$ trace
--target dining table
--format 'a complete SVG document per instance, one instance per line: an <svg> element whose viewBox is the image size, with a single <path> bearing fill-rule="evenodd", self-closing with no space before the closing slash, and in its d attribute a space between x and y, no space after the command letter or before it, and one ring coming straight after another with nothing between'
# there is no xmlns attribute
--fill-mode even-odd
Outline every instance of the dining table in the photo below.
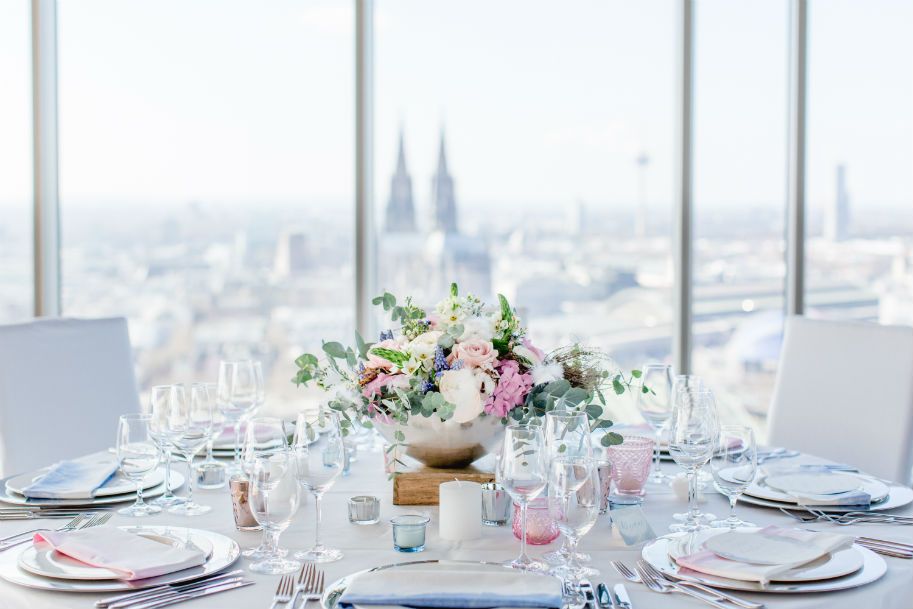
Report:
<svg viewBox="0 0 913 609"><path fill-rule="evenodd" d="M328 585L340 577L373 567L420 560L502 561L515 557L520 547L510 525L482 527L482 537L469 541L448 541L439 536L437 506L393 506L392 484L384 470L382 448L362 449L347 475L339 479L323 498L321 537L325 544L341 549L345 556L337 562L319 564ZM885 556L888 572L876 582L852 589L826 593L772 594L737 592L743 598L765 603L767 607L796 609L905 608L913 604L913 561ZM590 565L601 573L591 579L593 585L625 583L634 609L706 607L702 602L681 594L658 594L637 583L625 581L610 564L616 560L633 565L640 556L643 544L628 546L607 515L603 515L581 541L578 549L592 556ZM200 516L181 516L166 512L145 518L130 518L115 514L107 526L160 525L202 528L234 538L243 549L259 544L261 532L236 530L228 488L194 491L198 502L212 507L212 511ZM760 526L799 527L913 543L913 526L870 524L843 526L819 522L806 526L777 510L738 503L739 516ZM230 569L244 569L254 585L182 603L187 609L269 609L280 577L249 572L249 560L242 558ZM0 580L0 609L90 609L97 600L111 594L40 591ZM667 534L673 513L686 511L687 503L667 485L649 483L641 509L656 536ZM424 553L406 554L393 549L390 520L394 515L422 513L430 517ZM303 490L301 505L290 527L281 535L280 545L292 552L310 547L314 542L315 516L313 499ZM347 500L354 495L373 495L380 499L380 521L372 525L358 525L348 522ZM706 485L702 509L724 517L729 508L728 499L712 490L712 484ZM0 524L0 534L7 535L39 526L58 526L59 521L6 521ZM529 547L534 557L559 547L560 538L549 544ZM913 516L913 504L891 512ZM676 466L667 462L664 469L670 473ZM801 455L794 462L810 459ZM316 601L308 606L317 609Z"/></svg>

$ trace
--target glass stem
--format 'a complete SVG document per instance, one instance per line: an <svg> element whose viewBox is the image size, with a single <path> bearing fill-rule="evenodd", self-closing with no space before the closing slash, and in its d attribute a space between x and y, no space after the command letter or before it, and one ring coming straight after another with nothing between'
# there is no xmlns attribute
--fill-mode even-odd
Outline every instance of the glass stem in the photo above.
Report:
<svg viewBox="0 0 913 609"><path fill-rule="evenodd" d="M185 455L187 460L188 467L187 490L187 506L193 505L193 480L194 476L193 467L193 453L189 453Z"/></svg>
<svg viewBox="0 0 913 609"><path fill-rule="evenodd" d="M213 452L214 438L210 438L207 444L206 463L213 463L214 461Z"/></svg>
<svg viewBox="0 0 913 609"><path fill-rule="evenodd" d="M315 494L315 543L314 545L315 549L321 548L320 534L321 514L321 506L322 494Z"/></svg>
<svg viewBox="0 0 913 609"><path fill-rule="evenodd" d="M164 453L165 467L164 477L165 489L163 496L164 499L168 499L173 497L173 494L171 490L171 461L172 454L169 446L165 444L162 449Z"/></svg>
<svg viewBox="0 0 913 609"><path fill-rule="evenodd" d="M697 468L690 468L688 474L688 501L689 509L688 520L693 523L698 521L698 517L699 511L697 503L697 480L698 472Z"/></svg>
<svg viewBox="0 0 913 609"><path fill-rule="evenodd" d="M234 465L239 471L241 468L241 420L237 419L234 424L235 437L234 456Z"/></svg>
<svg viewBox="0 0 913 609"><path fill-rule="evenodd" d="M654 448L654 478L658 479L662 477L661 466L661 462L660 455L661 457L660 444L662 436L662 428L660 427L656 432L656 440Z"/></svg>
<svg viewBox="0 0 913 609"><path fill-rule="evenodd" d="M280 532L279 530L272 527L264 527L264 536L262 545L264 546L264 552L268 558L278 555L278 543Z"/></svg>
<svg viewBox="0 0 913 609"><path fill-rule="evenodd" d="M137 495L136 500L134 506L136 507L145 506L143 495L143 480L144 479L140 478L137 483Z"/></svg>
<svg viewBox="0 0 913 609"><path fill-rule="evenodd" d="M739 520L736 515L735 510L736 504L739 496L734 494L729 496L730 510L730 514L728 519L731 525L735 525Z"/></svg>
<svg viewBox="0 0 913 609"><path fill-rule="evenodd" d="M571 537L565 536L567 546L569 554L567 565L570 577L573 582L577 583L580 567L577 558L577 547L578 541L576 537Z"/></svg>
<svg viewBox="0 0 913 609"><path fill-rule="evenodd" d="M521 547L520 560L525 562L529 560L526 553L527 537L527 504L525 501L520 503L521 529Z"/></svg>

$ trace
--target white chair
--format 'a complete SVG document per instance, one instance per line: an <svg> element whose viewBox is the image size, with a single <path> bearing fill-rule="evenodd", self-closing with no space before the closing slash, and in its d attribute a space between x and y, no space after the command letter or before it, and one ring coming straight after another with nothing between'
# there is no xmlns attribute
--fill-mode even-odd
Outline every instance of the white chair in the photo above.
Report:
<svg viewBox="0 0 913 609"><path fill-rule="evenodd" d="M769 416L769 445L791 448L840 462L852 464L873 475L909 484L913 467L913 328L865 323L813 320L802 317L789 317L787 321L775 389Z"/></svg>
<svg viewBox="0 0 913 609"><path fill-rule="evenodd" d="M0 473L5 476L50 465L57 461L99 451L114 445L119 414L140 411L140 405L126 320L122 318L92 320L42 319L20 324L0 326Z"/></svg>

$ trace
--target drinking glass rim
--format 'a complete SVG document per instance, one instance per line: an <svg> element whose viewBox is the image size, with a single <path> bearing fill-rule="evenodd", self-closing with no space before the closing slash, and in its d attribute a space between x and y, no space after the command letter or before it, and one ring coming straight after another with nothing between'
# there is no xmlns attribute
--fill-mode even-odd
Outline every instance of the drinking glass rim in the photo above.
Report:
<svg viewBox="0 0 913 609"><path fill-rule="evenodd" d="M427 525L430 521L430 516L426 516L417 514L406 514L393 517L390 520L391 525L403 527L418 527ZM411 522L406 520L412 520Z"/></svg>
<svg viewBox="0 0 913 609"><path fill-rule="evenodd" d="M628 436L622 434L624 440L621 444L617 444L606 447L606 449L617 450L631 450L643 448L646 443L655 444L654 440L645 436L635 435Z"/></svg>
<svg viewBox="0 0 913 609"><path fill-rule="evenodd" d="M119 420L142 420L151 421L152 417L152 413L125 413L120 415L119 416Z"/></svg>

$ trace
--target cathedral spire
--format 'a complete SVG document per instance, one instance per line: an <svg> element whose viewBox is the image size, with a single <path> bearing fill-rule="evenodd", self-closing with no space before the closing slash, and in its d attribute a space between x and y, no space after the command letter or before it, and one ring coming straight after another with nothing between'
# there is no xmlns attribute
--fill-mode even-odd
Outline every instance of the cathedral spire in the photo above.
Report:
<svg viewBox="0 0 913 609"><path fill-rule="evenodd" d="M437 170L432 181L432 203L433 225L436 230L440 230L446 233L454 233L458 232L454 186L453 180L448 171L446 159L445 142L445 134L442 127L440 139L439 156Z"/></svg>
<svg viewBox="0 0 913 609"><path fill-rule="evenodd" d="M386 209L385 226L387 232L398 233L415 232L416 227L411 178L406 165L404 146L404 134L401 126L399 136L398 156L395 171L391 179L390 194Z"/></svg>

